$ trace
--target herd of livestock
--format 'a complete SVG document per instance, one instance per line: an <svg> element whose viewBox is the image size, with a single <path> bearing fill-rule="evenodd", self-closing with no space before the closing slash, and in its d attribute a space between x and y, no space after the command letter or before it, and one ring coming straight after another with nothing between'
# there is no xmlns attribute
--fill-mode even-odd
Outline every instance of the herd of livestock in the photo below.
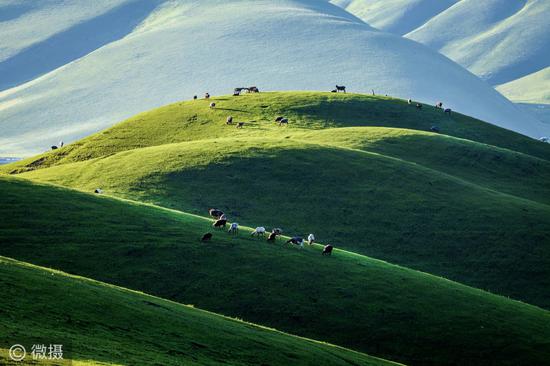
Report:
<svg viewBox="0 0 550 366"><path fill-rule="evenodd" d="M239 228L239 224L235 222L229 224L224 212L218 209L212 208L209 211L209 215L215 220L212 226L218 229L225 229L229 225L228 234L233 235L237 235ZM315 243L315 237L313 234L309 234L306 241L302 237L296 236L291 238L284 243L298 245L301 249L307 241L309 246ZM277 236L282 235L283 232L281 228L273 228L267 238L267 242L276 242ZM267 231L265 227L259 226L252 231L251 236L261 237L265 237ZM329 244L324 246L322 253L322 255L332 255L333 246ZM213 234L209 232L203 235L201 239L202 242L207 242L213 239Z"/></svg>

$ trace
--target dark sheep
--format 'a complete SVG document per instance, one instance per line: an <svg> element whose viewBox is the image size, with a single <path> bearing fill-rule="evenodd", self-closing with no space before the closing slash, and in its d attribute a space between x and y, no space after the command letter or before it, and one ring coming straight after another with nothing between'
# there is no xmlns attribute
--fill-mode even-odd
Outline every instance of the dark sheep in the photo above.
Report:
<svg viewBox="0 0 550 366"><path fill-rule="evenodd" d="M284 125L288 125L288 119L286 118L284 118L279 121L279 126L282 126L284 123Z"/></svg>
<svg viewBox="0 0 550 366"><path fill-rule="evenodd" d="M196 95L194 95L193 98L195 100L197 100L198 96Z"/></svg>
<svg viewBox="0 0 550 366"><path fill-rule="evenodd" d="M327 245L325 245L323 249L322 255L329 255L329 256L331 255L333 250L333 246L329 244Z"/></svg>
<svg viewBox="0 0 550 366"><path fill-rule="evenodd" d="M215 102L211 102L209 106L211 109L215 108L216 107L216 103Z"/></svg>
<svg viewBox="0 0 550 366"><path fill-rule="evenodd" d="M435 126L431 126L430 131L437 133L441 132L440 131L439 127L434 125Z"/></svg>
<svg viewBox="0 0 550 366"><path fill-rule="evenodd" d="M219 219L214 222L213 227L218 228L225 228L227 224L227 220L223 219Z"/></svg>
<svg viewBox="0 0 550 366"><path fill-rule="evenodd" d="M233 118L234 117L231 116L227 117L226 122L227 125L231 125L233 122Z"/></svg>
<svg viewBox="0 0 550 366"><path fill-rule="evenodd" d="M278 234L274 232L271 232L268 237L267 240L269 242L273 242L275 241L277 236L278 236Z"/></svg>
<svg viewBox="0 0 550 366"><path fill-rule="evenodd" d="M205 99L209 99L210 97L210 95L207 91L207 94L206 92L204 97Z"/></svg>
<svg viewBox="0 0 550 366"><path fill-rule="evenodd" d="M347 87L343 86L336 85L335 88L336 88L336 92L343 91L345 94L346 92L346 88Z"/></svg>
<svg viewBox="0 0 550 366"><path fill-rule="evenodd" d="M332 91L331 89L331 93L337 93L337 89L333 89Z"/></svg>
<svg viewBox="0 0 550 366"><path fill-rule="evenodd" d="M299 237L293 237L285 242L286 244L290 244L289 243L301 246L303 246L303 238Z"/></svg>
<svg viewBox="0 0 550 366"><path fill-rule="evenodd" d="M52 147L51 145L51 150L55 150L59 148L58 147L54 145Z"/></svg>
<svg viewBox="0 0 550 366"><path fill-rule="evenodd" d="M275 120L275 122L279 122L283 119L285 118L282 116L278 116Z"/></svg>
<svg viewBox="0 0 550 366"><path fill-rule="evenodd" d="M203 242L210 241L212 238L213 234L211 233L206 233L202 236L201 241Z"/></svg>
<svg viewBox="0 0 550 366"><path fill-rule="evenodd" d="M209 215L214 218L219 219L223 214L224 216L224 212L218 209L212 208L210 209L209 210Z"/></svg>
<svg viewBox="0 0 550 366"><path fill-rule="evenodd" d="M238 122L237 126L235 127L238 128L242 128L244 126L245 122Z"/></svg>
<svg viewBox="0 0 550 366"><path fill-rule="evenodd" d="M444 110L444 113L447 114L451 115L452 111L450 108L448 108Z"/></svg>

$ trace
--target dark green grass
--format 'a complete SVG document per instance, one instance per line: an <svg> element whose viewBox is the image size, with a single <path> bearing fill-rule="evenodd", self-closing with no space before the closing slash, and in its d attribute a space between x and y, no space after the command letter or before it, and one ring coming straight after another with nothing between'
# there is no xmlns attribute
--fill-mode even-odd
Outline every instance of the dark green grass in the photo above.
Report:
<svg viewBox="0 0 550 366"><path fill-rule="evenodd" d="M0 178L0 213L4 219L0 223L1 255L109 282L301 335L337 344L414 365L550 365L550 313L539 308L494 295L439 278L354 254L336 250L332 257L321 257L319 247L299 249L252 239L246 231L234 238L217 231L211 244L198 243L199 236L210 228L210 222L197 217L106 197L98 197L61 188L34 184L20 179ZM163 333L152 333L159 340L168 337ZM91 310L83 300L83 315ZM12 306L15 300L8 297L7 306ZM121 317L128 316L121 308Z"/></svg>
<svg viewBox="0 0 550 366"><path fill-rule="evenodd" d="M308 144L290 139L244 139L223 139L166 145L122 152L109 157L53 167L22 174L30 178L70 186L91 192L95 187L101 187L111 194L203 215L209 207L218 207L226 211L232 219L251 226L259 225L283 227L289 234L306 235L312 231L320 239L357 252L442 276L477 287L550 308L550 235L550 206L502 193L423 166L377 154L326 145ZM346 139L346 135L337 133L327 136L333 143L355 145L357 141ZM502 153L503 158L513 171L514 155ZM507 179L504 174L498 184L510 188L514 178ZM541 181L543 174L534 177L528 188ZM489 173L477 178L482 181L488 179ZM357 132L350 136L365 138ZM313 133L309 133L308 141L313 140Z"/></svg>
<svg viewBox="0 0 550 366"><path fill-rule="evenodd" d="M387 365L394 364L358 353L337 347L292 336L268 329L238 321L129 290L0 257L0 284L3 293L0 297L0 364L11 363L5 350L15 343L24 344L30 354L32 344L62 344L67 366L71 360L74 365L115 364L120 365L262 365ZM11 364L34 364L29 354L28 362Z"/></svg>

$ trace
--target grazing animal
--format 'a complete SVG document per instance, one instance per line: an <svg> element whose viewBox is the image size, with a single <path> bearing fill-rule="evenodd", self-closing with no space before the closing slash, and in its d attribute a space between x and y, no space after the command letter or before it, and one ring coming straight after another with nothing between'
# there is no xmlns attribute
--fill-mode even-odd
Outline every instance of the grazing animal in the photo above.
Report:
<svg viewBox="0 0 550 366"><path fill-rule="evenodd" d="M251 234L251 236L265 236L266 231L265 227L257 227Z"/></svg>
<svg viewBox="0 0 550 366"><path fill-rule="evenodd" d="M97 194L102 194L103 192L104 191L100 188L98 188L94 190L94 193Z"/></svg>
<svg viewBox="0 0 550 366"><path fill-rule="evenodd" d="M209 215L214 218L219 219L220 219L223 214L224 216L224 212L218 209L212 208L210 209L209 210Z"/></svg>
<svg viewBox="0 0 550 366"><path fill-rule="evenodd" d="M275 122L279 122L283 119L285 118L282 116L278 116L277 118L276 116Z"/></svg>
<svg viewBox="0 0 550 366"><path fill-rule="evenodd" d="M227 220L225 219L219 219L214 222L213 227L218 228L225 228L227 224Z"/></svg>
<svg viewBox="0 0 550 366"><path fill-rule="evenodd" d="M417 109L421 110L423 106L422 104L418 103L417 102L416 107Z"/></svg>
<svg viewBox="0 0 550 366"><path fill-rule="evenodd" d="M288 119L286 118L284 118L279 121L279 126L282 126L283 124L288 125Z"/></svg>
<svg viewBox="0 0 550 366"><path fill-rule="evenodd" d="M201 241L203 242L210 241L212 238L213 234L211 233L206 233L202 236Z"/></svg>
<svg viewBox="0 0 550 366"><path fill-rule="evenodd" d="M62 141L60 141L59 146L60 148L64 146L64 142Z"/></svg>
<svg viewBox="0 0 550 366"><path fill-rule="evenodd" d="M227 125L231 125L233 122L233 118L234 117L231 116L227 117L226 122Z"/></svg>
<svg viewBox="0 0 550 366"><path fill-rule="evenodd" d="M374 89L371 89L373 97L375 94L375 93Z"/></svg>
<svg viewBox="0 0 550 366"><path fill-rule="evenodd" d="M273 230L272 228L272 233L275 233L277 235L281 235L283 232L284 231L280 228L274 228Z"/></svg>
<svg viewBox="0 0 550 366"><path fill-rule="evenodd" d="M54 145L52 147L51 145L51 150L55 150L59 148L58 147Z"/></svg>
<svg viewBox="0 0 550 366"><path fill-rule="evenodd" d="M267 240L269 242L273 242L275 241L278 234L277 234L273 232L271 232L268 237Z"/></svg>
<svg viewBox="0 0 550 366"><path fill-rule="evenodd" d="M312 233L308 235L308 244L311 245L315 242L315 238L314 233L313 235Z"/></svg>
<svg viewBox="0 0 550 366"><path fill-rule="evenodd" d="M197 100L198 96L196 95L194 95L193 98L195 100Z"/></svg>
<svg viewBox="0 0 550 366"><path fill-rule="evenodd" d="M251 93L259 93L259 89L255 86L250 86L252 87L247 88L248 92Z"/></svg>
<svg viewBox="0 0 550 366"><path fill-rule="evenodd" d="M231 223L230 227L228 231L229 234L237 235L238 231L239 224L235 222L236 223Z"/></svg>
<svg viewBox="0 0 550 366"><path fill-rule="evenodd" d="M238 128L242 128L244 126L245 122L238 122L237 126L235 127Z"/></svg>
<svg viewBox="0 0 550 366"><path fill-rule="evenodd" d="M346 88L347 87L343 86L336 85L335 88L336 88L336 92L343 91L345 94L346 92Z"/></svg>
<svg viewBox="0 0 550 366"><path fill-rule="evenodd" d="M550 142L550 138L548 137L541 137L539 140L539 141L547 143Z"/></svg>
<svg viewBox="0 0 550 366"><path fill-rule="evenodd" d="M209 106L211 109L215 108L216 107L216 103L212 102L211 102Z"/></svg>
<svg viewBox="0 0 550 366"><path fill-rule="evenodd" d="M439 127L434 125L435 126L431 126L430 131L437 133L441 132L440 131Z"/></svg>
<svg viewBox="0 0 550 366"><path fill-rule="evenodd" d="M444 110L444 113L447 114L451 115L452 111L450 108L448 108Z"/></svg>
<svg viewBox="0 0 550 366"><path fill-rule="evenodd" d="M337 93L337 89L333 89L332 91L331 89L331 93Z"/></svg>
<svg viewBox="0 0 550 366"><path fill-rule="evenodd" d="M331 255L333 250L333 246L329 244L328 244L324 246L322 253L322 255L329 255L329 256Z"/></svg>
<svg viewBox="0 0 550 366"><path fill-rule="evenodd" d="M436 108L441 109L443 105L443 103L442 102L438 102L435 106Z"/></svg>
<svg viewBox="0 0 550 366"><path fill-rule="evenodd" d="M210 94L207 92L206 94L205 92L205 97L203 98L208 99L210 98Z"/></svg>
<svg viewBox="0 0 550 366"><path fill-rule="evenodd" d="M303 247L303 242L304 242L303 238L299 237L292 237L292 238L286 241L285 243L287 244L291 243L296 245L300 245L298 246Z"/></svg>
<svg viewBox="0 0 550 366"><path fill-rule="evenodd" d="M408 99L408 103L409 105L412 104L412 99Z"/></svg>

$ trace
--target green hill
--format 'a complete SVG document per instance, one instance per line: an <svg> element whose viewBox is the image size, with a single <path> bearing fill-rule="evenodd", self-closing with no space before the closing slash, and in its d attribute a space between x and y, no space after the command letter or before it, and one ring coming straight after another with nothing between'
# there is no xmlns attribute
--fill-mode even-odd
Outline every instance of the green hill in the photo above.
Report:
<svg viewBox="0 0 550 366"><path fill-rule="evenodd" d="M322 257L318 246L301 249L286 247L281 242L270 245L261 240L251 238L244 227L236 238L222 232L215 232L212 243L202 244L198 240L203 233L211 229L211 222L196 216L113 198L96 196L62 188L2 176L0 180L0 229L1 255L134 289L227 315L414 365L550 365L550 312L426 274L336 249L332 257ZM82 342L99 333L96 341L105 351L96 357L100 360L124 360L125 354L112 355L107 349L109 342L132 342L128 348L143 344L165 353L132 353L136 357L160 357L184 344L188 353L194 351L189 339L208 347L190 354L199 357L224 357L226 351L246 362L261 344L246 345L231 352L225 340L218 347L219 338L209 339L210 332L197 330L192 337L180 339L177 330L186 325L173 316L174 311L191 312L185 308L156 299L147 300L163 307L142 305L143 296L86 282L85 287L57 285L53 282L56 277L46 276L50 282L32 283L45 276L35 269L20 268L2 278L3 288L26 295L2 297L2 314L24 314L22 323L11 322L12 317L2 317L9 325L9 334L20 334L30 327L47 330L49 324L39 325L31 309L45 313L41 302L28 295L32 291L40 292L51 313L56 314L51 323L60 334L75 333L62 324L67 312L62 308L75 309L86 321L88 314L102 324L113 314L105 309L115 309L114 317L122 329L97 327L98 333L82 332ZM298 347L281 355L265 355L284 362L284 357L333 357L339 349L319 345L319 355L304 355ZM133 319L129 307L138 312L140 323L127 335L128 319ZM261 337L280 337L281 347L290 347L287 337L266 331ZM92 351L85 349L77 358L96 359ZM235 323L235 332L246 332L240 323ZM102 291L112 291L112 295L101 297ZM222 323L228 321L206 314ZM345 357L366 357L347 353ZM66 304L59 308L53 300ZM252 326L251 332L264 332ZM82 279L66 279L82 283ZM48 285L56 289L50 294ZM164 308L173 309L166 314Z"/></svg>
<svg viewBox="0 0 550 366"><path fill-rule="evenodd" d="M4 292L0 299L0 340L0 364L10 364L7 349L14 343L25 344L29 355L26 362L13 364L32 364L31 345L36 344L62 344L67 366L71 361L75 365L115 364L120 365L248 365L252 364L287 365L391 365L395 364L337 347L289 335L265 328L224 317L133 291L0 257L0 285Z"/></svg>
<svg viewBox="0 0 550 366"><path fill-rule="evenodd" d="M119 152L110 156L36 170L22 174L26 178L69 186L90 192L99 186L110 194L203 215L208 207L219 207L228 213L230 218L247 225L281 226L290 234L306 235L312 231L320 239L353 251L445 277L542 306L550 307L550 235L550 207L546 203L550 195L550 164L545 160L472 142L407 130L355 128L288 133L289 138L248 137L221 138L163 145Z"/></svg>

